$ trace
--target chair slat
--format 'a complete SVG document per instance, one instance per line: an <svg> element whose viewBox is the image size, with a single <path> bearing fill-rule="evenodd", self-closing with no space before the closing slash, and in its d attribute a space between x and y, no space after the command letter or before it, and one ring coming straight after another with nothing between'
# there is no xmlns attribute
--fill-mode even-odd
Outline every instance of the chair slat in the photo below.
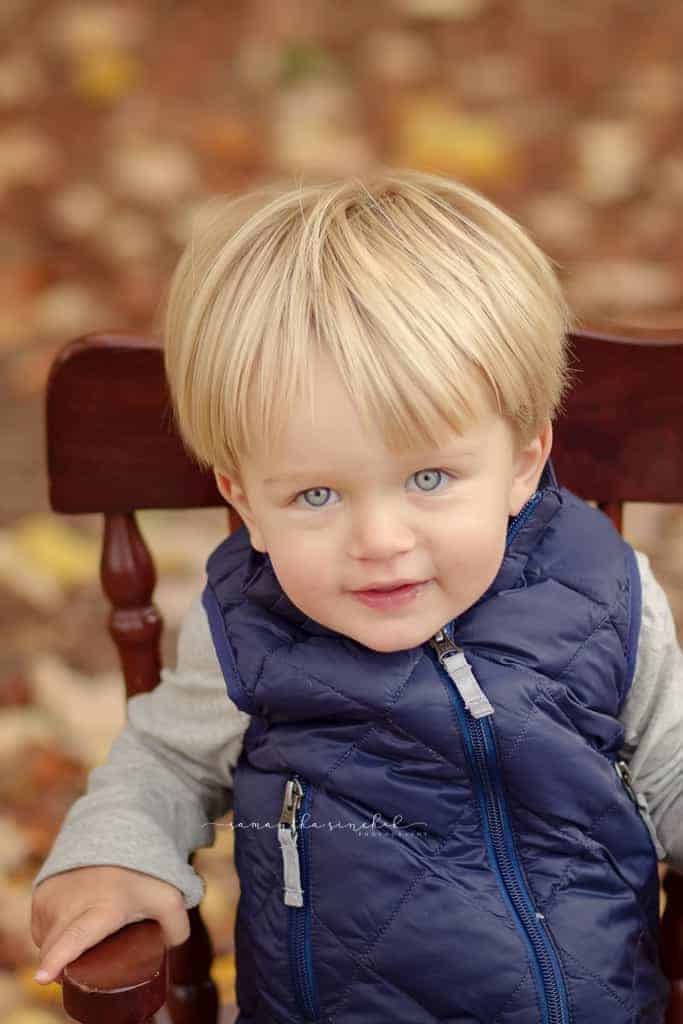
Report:
<svg viewBox="0 0 683 1024"><path fill-rule="evenodd" d="M225 505L211 472L203 470L190 458L175 429L163 368L163 349L158 339L131 336L123 332L85 335L68 344L58 355L48 377L46 399L47 456L50 505L56 512L77 514L101 512L122 513L148 508L171 509Z"/></svg>
<svg viewBox="0 0 683 1024"><path fill-rule="evenodd" d="M560 483L582 496L600 503L632 501L666 503L683 501L683 333L662 332L639 338L578 330L570 335L578 381L567 397L564 414L556 424L553 460Z"/></svg>

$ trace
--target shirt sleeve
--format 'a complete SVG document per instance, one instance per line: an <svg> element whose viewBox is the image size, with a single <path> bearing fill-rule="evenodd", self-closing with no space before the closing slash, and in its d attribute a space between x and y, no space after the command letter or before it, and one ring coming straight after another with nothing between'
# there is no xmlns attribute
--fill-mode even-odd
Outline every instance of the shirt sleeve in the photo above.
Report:
<svg viewBox="0 0 683 1024"><path fill-rule="evenodd" d="M642 586L642 615L634 678L620 717L625 730L624 744L621 754L628 763L634 789L645 797L657 838L664 852L664 859L677 869L683 871L683 655L677 638L675 622L665 592L652 573L648 557L636 551Z"/></svg>
<svg viewBox="0 0 683 1024"><path fill-rule="evenodd" d="M129 698L125 726L113 743L105 762L90 771L86 791L69 809L50 852L33 882L33 889L49 876L80 866L117 865L138 870L173 884L183 893L186 909L198 904L204 893L204 883L186 859L194 850L214 844L215 822L230 810L232 777L249 719L228 697L225 681L216 656L201 596L195 598L181 623L176 669L162 669L159 683L152 691Z"/></svg>

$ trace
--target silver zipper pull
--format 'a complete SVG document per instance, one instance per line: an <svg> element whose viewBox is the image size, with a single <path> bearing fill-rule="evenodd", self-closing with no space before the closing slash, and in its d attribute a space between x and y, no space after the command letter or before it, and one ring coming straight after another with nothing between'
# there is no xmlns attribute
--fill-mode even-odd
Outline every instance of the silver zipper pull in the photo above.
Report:
<svg viewBox="0 0 683 1024"><path fill-rule="evenodd" d="M286 783L281 813L279 821L279 825L285 825L289 827L296 833L296 814L303 798L303 790L299 781L296 777Z"/></svg>
<svg viewBox="0 0 683 1024"><path fill-rule="evenodd" d="M468 711L477 719L494 714L494 709L481 688L465 656L464 651L447 636L444 630L440 630L431 638L430 643L437 653L440 662L454 683L463 700Z"/></svg>
<svg viewBox="0 0 683 1024"><path fill-rule="evenodd" d="M654 824L651 818L647 801L643 794L636 791L633 786L632 777L627 762L620 760L614 763L616 772L622 783L629 797L637 808L649 832L659 860L665 860L666 852L657 836Z"/></svg>
<svg viewBox="0 0 683 1024"><path fill-rule="evenodd" d="M303 798L303 789L298 779L294 778L286 783L282 809L278 824L278 841L280 845L283 861L284 893L284 903L289 906L303 907L303 891L301 885L300 867L297 842L296 814Z"/></svg>
<svg viewBox="0 0 683 1024"><path fill-rule="evenodd" d="M430 643L435 650L441 661L443 655L452 652L454 653L461 650L448 636L444 629L440 630L431 638Z"/></svg>

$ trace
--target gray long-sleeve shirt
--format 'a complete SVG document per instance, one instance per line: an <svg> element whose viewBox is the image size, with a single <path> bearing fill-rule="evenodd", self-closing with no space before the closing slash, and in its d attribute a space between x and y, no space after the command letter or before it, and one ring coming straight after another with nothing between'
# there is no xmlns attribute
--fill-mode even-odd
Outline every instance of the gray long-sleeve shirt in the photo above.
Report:
<svg viewBox="0 0 683 1024"><path fill-rule="evenodd" d="M33 883L33 888L49 876L80 866L115 865L136 869L173 884L183 893L186 909L200 903L205 883L186 861L191 851L214 844L214 822L229 810L232 778L250 716L237 708L227 695L225 681L215 653L200 595L195 598L181 624L176 669L163 668L160 682L153 691L134 696L127 703L127 723L115 741L105 762L90 772L86 793L71 805L49 855ZM652 573L647 556L636 551L642 584L642 617L634 679L620 718L626 730L622 757L629 762L634 788L646 798L663 858L683 872L683 658L667 598Z"/></svg>

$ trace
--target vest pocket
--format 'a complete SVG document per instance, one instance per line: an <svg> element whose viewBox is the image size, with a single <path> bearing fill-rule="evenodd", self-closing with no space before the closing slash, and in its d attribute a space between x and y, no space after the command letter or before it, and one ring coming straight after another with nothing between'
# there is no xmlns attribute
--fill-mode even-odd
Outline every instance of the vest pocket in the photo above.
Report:
<svg viewBox="0 0 683 1024"><path fill-rule="evenodd" d="M282 856L283 880L283 900L288 909L288 937L290 972L296 1001L304 1020L316 1020L319 1016L319 1002L313 968L311 935L312 925L310 882L310 829L305 826L309 818L310 797L310 784L304 782L297 774L286 782L281 813L278 825L278 839Z"/></svg>
<svg viewBox="0 0 683 1024"><path fill-rule="evenodd" d="M627 762L618 759L614 764L615 770L627 794L635 806L641 818L647 829L658 860L664 860L667 854L657 836L654 824L651 818L647 802L643 794L636 791L633 786L629 768Z"/></svg>

